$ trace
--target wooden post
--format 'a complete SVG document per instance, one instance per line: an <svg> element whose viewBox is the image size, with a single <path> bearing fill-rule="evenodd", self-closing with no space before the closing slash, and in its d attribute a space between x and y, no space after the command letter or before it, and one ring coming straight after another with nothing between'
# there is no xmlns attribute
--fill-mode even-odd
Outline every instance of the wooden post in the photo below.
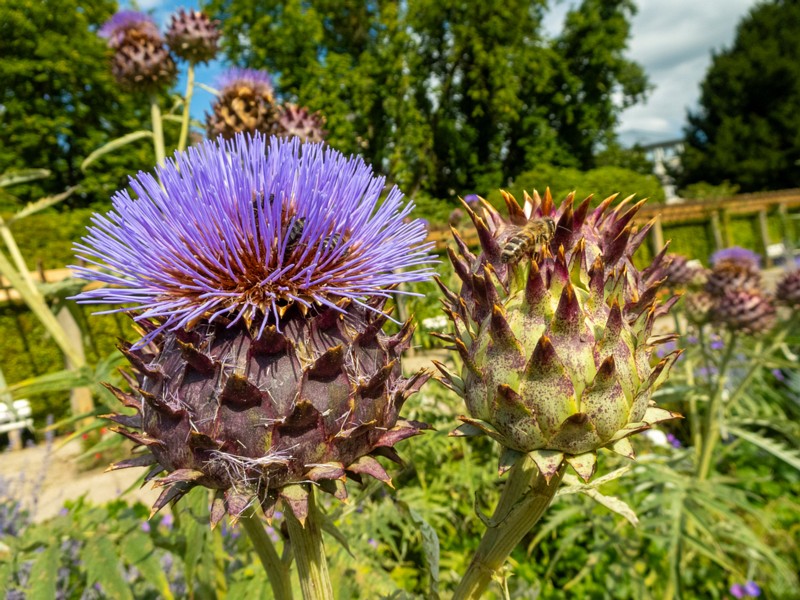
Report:
<svg viewBox="0 0 800 600"><path fill-rule="evenodd" d="M793 229L785 202L778 205L778 212L781 222L786 265L792 265L794 260L794 248Z"/></svg>
<svg viewBox="0 0 800 600"><path fill-rule="evenodd" d="M720 218L719 211L714 211L711 215L711 225L714 241L715 250L719 250L723 248L723 239L720 224Z"/></svg>
<svg viewBox="0 0 800 600"><path fill-rule="evenodd" d="M730 212L725 209L721 210L722 229L723 243L726 248L733 246L734 242L731 230L731 221Z"/></svg>
<svg viewBox="0 0 800 600"><path fill-rule="evenodd" d="M758 213L759 230L765 258L765 266L769 267L773 266L773 261L769 254L769 248L770 244L768 224L768 218L766 209L760 209Z"/></svg>
<svg viewBox="0 0 800 600"><path fill-rule="evenodd" d="M653 254L656 255L664 248L664 237L661 217L660 213L656 216L652 231L652 236Z"/></svg>
<svg viewBox="0 0 800 600"><path fill-rule="evenodd" d="M56 318L66 334L70 339L75 340L74 347L77 354L85 360L84 348L82 341L82 332L68 308L64 307L57 313ZM94 409L94 403L92 398L91 391L87 386L82 388L73 388L70 394L70 399L71 411L73 415L80 415L88 413ZM72 368L70 361L65 356L65 363L67 368Z"/></svg>

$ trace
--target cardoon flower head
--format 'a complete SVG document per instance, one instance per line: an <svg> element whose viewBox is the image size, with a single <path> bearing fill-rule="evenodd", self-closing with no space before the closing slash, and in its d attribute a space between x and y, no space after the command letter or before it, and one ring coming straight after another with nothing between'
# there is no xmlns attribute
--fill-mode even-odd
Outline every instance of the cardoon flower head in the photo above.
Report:
<svg viewBox="0 0 800 600"><path fill-rule="evenodd" d="M347 158L323 145L239 135L232 141L205 142L158 168L159 180L144 172L129 181L136 200L126 190L116 193L110 213L95 217L84 242L76 246L78 255L105 270L76 269L82 277L109 285L80 294L80 301L125 305L110 310L131 312L146 334L138 344L121 348L138 373L133 394L111 389L135 414L111 415L121 433L146 449L115 468L151 465L150 480L166 472L156 483L166 488L154 506L156 510L199 484L218 491L211 518L216 524L226 512L237 517L255 497L269 514L279 499L302 520L307 511L308 481L343 499L345 476L370 475L389 482L388 475L372 454L397 459L392 445L419 432L424 425L399 418L401 404L429 378L423 371L408 379L402 377L399 359L413 332L409 321L391 338L382 333L385 303L395 285L426 279L431 273L425 228L417 221L403 222L411 210L396 187L381 199L384 183L361 159Z"/></svg>
<svg viewBox="0 0 800 600"><path fill-rule="evenodd" d="M183 8L171 16L171 23L166 35L166 40L171 50L179 57L193 64L205 63L213 59L218 51L218 43L221 33L218 28L219 21L210 19L204 12L196 10L185 11Z"/></svg>
<svg viewBox="0 0 800 600"><path fill-rule="evenodd" d="M208 137L214 139L221 135L227 139L233 138L237 133L258 133L269 134L275 132L278 109L275 103L273 85L268 73L259 70L234 68L223 74L219 81L220 93L212 108L212 112L206 114L206 124Z"/></svg>
<svg viewBox="0 0 800 600"><path fill-rule="evenodd" d="M751 251L737 246L715 252L711 258L712 268L708 274L705 289L717 302L727 292L734 290L748 290L760 288L762 283L760 268L760 256Z"/></svg>
<svg viewBox="0 0 800 600"><path fill-rule="evenodd" d="M108 39L109 47L114 50L111 62L111 70L120 86L131 91L153 92L165 87L173 82L177 72L175 64L163 42L161 35L152 19L147 15L134 11L119 11L100 28L99 35Z"/></svg>
<svg viewBox="0 0 800 600"><path fill-rule="evenodd" d="M664 277L663 252L642 272L633 265L632 254L644 240L649 227L636 231L632 222L642 203L626 209L624 201L611 211L612 196L590 211L590 197L576 207L571 195L557 208L548 191L543 198L526 196L524 209L510 194L503 194L510 217L504 218L489 204L484 202L482 216L463 203L477 230L482 250L476 257L454 231L458 252L449 255L462 285L459 294L441 285L447 298L446 311L453 323L455 335L443 336L459 354L465 366L459 376L439 365L446 384L464 398L469 413L456 435L488 435L506 448L501 463L501 471L522 453L529 454L547 481L567 462L587 481L595 471L597 450L606 446L625 456L634 457L628 436L677 415L656 407L650 397L665 379L680 351L670 353L654 365L650 361L658 345L674 340L675 336L653 336L654 319L674 304L674 298L661 305L656 297ZM527 250L508 260L509 249L517 248L527 240ZM530 240L521 231L526 226L540 233Z"/></svg>
<svg viewBox="0 0 800 600"><path fill-rule="evenodd" d="M301 141L320 142L324 140L328 132L324 129L325 119L319 111L313 113L306 107L301 107L294 104L285 104L279 108L276 125L276 134L283 137L298 137Z"/></svg>
<svg viewBox="0 0 800 600"><path fill-rule="evenodd" d="M800 268L796 268L787 272L782 276L777 285L775 293L776 299L781 303L795 310L800 309Z"/></svg>
<svg viewBox="0 0 800 600"><path fill-rule="evenodd" d="M719 250L713 253L710 259L711 266L714 267L723 262L744 263L748 264L757 269L760 268L761 259L760 255L748 249L736 246Z"/></svg>
<svg viewBox="0 0 800 600"><path fill-rule="evenodd" d="M698 278L703 277L703 268L695 261L690 261L684 256L677 254L668 254L665 258L666 267L664 272L667 278L666 285L673 287L681 287L695 282Z"/></svg>
<svg viewBox="0 0 800 600"><path fill-rule="evenodd" d="M142 38L151 38L160 39L160 33L152 17L142 12L130 10L123 10L116 13L102 25L98 32L99 36L107 39L110 48L118 49L123 43Z"/></svg>

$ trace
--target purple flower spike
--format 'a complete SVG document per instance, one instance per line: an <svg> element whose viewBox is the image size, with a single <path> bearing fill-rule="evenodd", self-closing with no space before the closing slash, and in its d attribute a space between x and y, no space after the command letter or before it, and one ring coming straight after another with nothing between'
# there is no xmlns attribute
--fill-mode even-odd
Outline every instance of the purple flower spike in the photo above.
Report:
<svg viewBox="0 0 800 600"><path fill-rule="evenodd" d="M761 589L759 585L752 581L747 581L744 586L744 592L751 597L759 597L761 594Z"/></svg>
<svg viewBox="0 0 800 600"><path fill-rule="evenodd" d="M710 261L711 265L714 266L721 262L725 262L746 263L751 265L755 268L759 268L761 260L760 255L748 249L736 246L723 249L712 254Z"/></svg>
<svg viewBox="0 0 800 600"><path fill-rule="evenodd" d="M79 294L78 302L126 305L106 312L135 312L135 320L157 323L139 344L139 348L163 331L176 331L225 316L233 323L255 323L254 336L260 337L269 321L274 323L293 305L304 311L321 305L344 313L343 306L351 303L376 311L366 299L389 296L392 285L424 280L432 276L430 244L424 243L427 233L420 220L404 221L414 204L403 204L403 194L394 186L378 205L386 182L359 158L349 158L321 144L240 135L229 141L207 142L178 154L157 170L158 178L141 172L129 181L137 200L123 190L113 196L113 209L104 216L94 215L88 235L75 248L78 257L102 268L74 267L77 276L109 285Z"/></svg>
<svg viewBox="0 0 800 600"><path fill-rule="evenodd" d="M257 93L265 91L272 95L274 90L273 82L269 74L265 71L256 69L236 68L231 68L224 72L218 79L218 86L223 91L230 87L236 87L245 85L251 88Z"/></svg>
<svg viewBox="0 0 800 600"><path fill-rule="evenodd" d="M152 18L148 15L141 12L130 10L124 10L116 13L107 21L102 25L98 32L98 36L108 39L109 46L116 49L121 45L130 31L135 30L142 35L156 39L160 39L160 33L157 26Z"/></svg>
<svg viewBox="0 0 800 600"><path fill-rule="evenodd" d="M730 592L733 597L739 599L746 597L746 592L744 588L741 584L735 584L730 587Z"/></svg>

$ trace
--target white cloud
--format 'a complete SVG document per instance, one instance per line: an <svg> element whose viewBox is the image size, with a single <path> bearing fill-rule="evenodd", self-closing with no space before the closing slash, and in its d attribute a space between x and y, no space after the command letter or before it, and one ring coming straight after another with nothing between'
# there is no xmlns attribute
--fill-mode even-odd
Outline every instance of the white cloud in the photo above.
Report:
<svg viewBox="0 0 800 600"><path fill-rule="evenodd" d="M646 103L631 107L622 114L619 132L623 141L630 142L681 137L686 120L687 109L696 109L700 93L700 84L710 64L712 51L719 51L730 46L734 39L737 24L758 0L672 0L668 2L657 0L643 0L639 5L639 13L634 17L628 56L642 64L655 88L650 94Z"/></svg>

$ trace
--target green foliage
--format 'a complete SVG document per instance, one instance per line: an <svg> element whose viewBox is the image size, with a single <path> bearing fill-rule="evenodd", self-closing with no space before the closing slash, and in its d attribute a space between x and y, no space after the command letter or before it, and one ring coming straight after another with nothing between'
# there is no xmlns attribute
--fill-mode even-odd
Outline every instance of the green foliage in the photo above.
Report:
<svg viewBox="0 0 800 600"><path fill-rule="evenodd" d="M726 180L717 185L702 181L690 184L680 190L679 195L688 200L701 200L729 198L736 195L741 187Z"/></svg>
<svg viewBox="0 0 800 600"><path fill-rule="evenodd" d="M81 193L70 199L71 204L88 204L105 201L113 191L125 185L128 174L154 163L151 145L142 142L129 146L112 156L108 155L90 168L86 177L80 170L81 163L93 150L116 137L141 128L149 116L147 100L121 92L113 80L108 64L106 43L96 35L96 28L116 11L116 0L0 0L0 156L0 171L33 167L46 168L52 172L52 177L24 187L19 194L22 202L59 192L72 185L81 184ZM1 208L14 206L13 201L3 195Z"/></svg>
<svg viewBox="0 0 800 600"><path fill-rule="evenodd" d="M23 305L7 302L0 305L0 334L4 342L0 346L0 366L9 385L64 369L64 359L59 349L49 339L43 326ZM84 330L88 335L86 350L89 363L94 364L113 351L119 338L129 339L133 336L130 320L124 316L107 315L90 317L91 313L100 310L97 306L78 308ZM34 420L37 427L43 424L47 415L53 415L56 420L65 417L69 410L69 392L65 391L50 391L28 396L32 406Z"/></svg>
<svg viewBox="0 0 800 600"><path fill-rule="evenodd" d="M773 0L757 4L740 23L732 47L715 55L702 86L700 109L697 113L690 113L686 136L687 145L682 160L681 186L703 180L717 185L726 180L740 186L743 191L793 188L800 186L800 140L796 133L800 125L800 113L796 110L800 100L800 88L795 84L800 76L800 48L797 43L800 4L793 0Z"/></svg>
<svg viewBox="0 0 800 600"><path fill-rule="evenodd" d="M330 143L344 152L359 152L411 194L421 190L438 199L496 187L543 161L583 168L591 168L596 147L611 143L620 110L642 98L647 85L642 69L624 56L634 5L630 0L585 0L569 11L560 35L547 40L541 23L548 2L516 0L475 3L462 0L416 0L407 3L277 0L255 3L245 0L211 0L207 5L223 23L225 51L234 63L265 69L276 75L279 95L325 113Z"/></svg>
<svg viewBox="0 0 800 600"><path fill-rule="evenodd" d="M576 191L576 199L581 200L591 193L595 204L613 194L619 193L619 200L634 193L638 199L648 198L650 203L662 203L666 200L663 189L655 175L644 175L622 167L606 166L586 171L543 164L521 174L505 189L521 200L524 191L532 192L536 188L541 194L548 185L555 200L561 200L572 191ZM488 199L495 205L503 204L498 190L489 193Z"/></svg>
<svg viewBox="0 0 800 600"><path fill-rule="evenodd" d="M653 162L648 158L644 149L637 144L631 148L625 148L616 142L611 142L602 150L597 153L594 160L597 167L612 166L624 168L645 175L652 175L654 168Z"/></svg>

